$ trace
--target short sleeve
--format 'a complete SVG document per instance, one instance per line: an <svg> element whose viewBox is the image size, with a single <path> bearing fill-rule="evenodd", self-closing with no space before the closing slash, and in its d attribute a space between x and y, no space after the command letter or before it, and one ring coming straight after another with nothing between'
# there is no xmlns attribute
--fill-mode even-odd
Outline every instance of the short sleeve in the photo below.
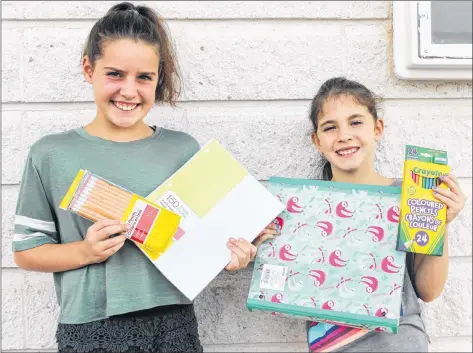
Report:
<svg viewBox="0 0 473 353"><path fill-rule="evenodd" d="M38 171L34 164L31 151L24 168L16 209L14 224L14 230L12 246L13 251L19 251L26 250L46 244L54 244L58 242L58 233L54 215Z"/></svg>

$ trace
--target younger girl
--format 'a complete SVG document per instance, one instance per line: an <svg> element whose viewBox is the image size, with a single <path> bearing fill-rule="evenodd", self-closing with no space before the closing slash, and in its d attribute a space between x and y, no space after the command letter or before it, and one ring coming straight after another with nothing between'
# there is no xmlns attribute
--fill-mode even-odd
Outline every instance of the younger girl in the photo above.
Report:
<svg viewBox="0 0 473 353"><path fill-rule="evenodd" d="M322 178L327 181L388 186L401 186L402 180L386 178L375 171L374 156L377 142L381 140L384 132L384 122L378 115L376 98L366 87L359 83L342 78L333 78L323 84L313 99L311 108L310 117L314 130L312 136L313 143L326 160L322 173ZM308 342L312 352L331 351L358 352L428 352L428 339L421 316L421 308L417 298L429 303L440 295L446 282L448 269L448 235L446 230L443 256L439 257L408 253L406 263L407 269L404 281L402 304L402 315L398 334L370 332L320 323L308 324ZM451 223L465 205L465 197L454 175L445 175L441 178L450 190L439 188L433 190L433 194L447 206L447 224ZM269 233L258 237L256 244L272 237Z"/></svg>
<svg viewBox="0 0 473 353"><path fill-rule="evenodd" d="M312 101L310 116L314 129L312 136L313 143L326 159L322 174L324 180L375 185L401 185L402 180L392 180L377 173L374 167L374 156L376 144L382 138L384 131L384 122L378 115L375 96L364 85L342 78L333 78L324 83ZM421 315L421 310L417 297L428 303L440 295L446 282L448 269L448 235L446 230L444 252L441 257L407 253L407 262L408 270L405 275L402 302L402 315L398 334L371 332L340 348L345 352L408 352L428 352L428 341ZM452 175L446 175L441 178L450 190L439 188L433 190L433 194L447 206L447 224L451 223L464 206L465 198L456 178ZM317 325L310 327L308 333L309 345L314 346L314 350L322 350L324 347L316 344L324 334ZM332 342L325 342L325 351L332 350L329 345ZM345 342L350 342L349 337Z"/></svg>
<svg viewBox="0 0 473 353"><path fill-rule="evenodd" d="M13 248L17 265L25 270L53 272L60 312L58 329L56 334L59 352L202 352L193 306L152 264L123 234L127 226L113 219L94 223L57 207L79 169L86 169L144 197L182 166L200 149L195 139L184 133L148 125L143 121L155 102L174 104L179 93L176 61L165 25L150 8L123 3L114 6L93 27L86 42L82 64L84 77L93 87L97 109L95 117L88 125L42 138L31 147L24 169L16 212ZM231 271L245 268L257 249L247 241L230 239L231 261L225 269Z"/></svg>

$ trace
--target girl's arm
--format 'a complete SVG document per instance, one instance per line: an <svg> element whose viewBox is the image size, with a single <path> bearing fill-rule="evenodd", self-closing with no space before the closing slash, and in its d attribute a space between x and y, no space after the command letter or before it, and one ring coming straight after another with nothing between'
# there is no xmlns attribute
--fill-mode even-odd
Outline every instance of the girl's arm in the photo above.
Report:
<svg viewBox="0 0 473 353"><path fill-rule="evenodd" d="M123 245L126 238L122 235L110 238L114 234L122 233L127 230L127 225L114 220L104 220L96 223L89 227L87 234L84 240L65 244L46 244L26 250L20 251L15 251L14 256L15 263L21 268L25 270L45 272L59 272L73 270L90 264L102 262L119 250Z"/></svg>
<svg viewBox="0 0 473 353"><path fill-rule="evenodd" d="M110 235L122 233L127 225L120 225L120 221L99 221L88 228L84 241L61 244L58 230L57 218L54 212L54 207L50 202L51 197L42 183L48 178L42 177L36 164L42 165L42 154L37 152L38 148L34 145L30 150L23 173L17 204L14 225L14 233L12 245L15 263L21 268L26 270L46 272L58 272L72 270L94 263L102 262L122 247L125 240L124 234L110 239ZM35 159L40 162L35 164ZM40 151L45 148L39 148Z"/></svg>
<svg viewBox="0 0 473 353"><path fill-rule="evenodd" d="M415 283L413 283L416 289L417 294L420 299L425 302L430 302L437 298L442 292L446 282L448 274L448 261L449 257L448 252L448 231L446 227L445 231L444 242L444 248L442 256L435 256L420 254L416 254L414 263Z"/></svg>
<svg viewBox="0 0 473 353"><path fill-rule="evenodd" d="M461 189L457 179L452 175L447 174L440 179L450 188L448 189L436 188L433 190L434 196L445 204L447 209L446 223L444 241L444 250L442 256L436 256L416 254L414 265L414 285L419 298L425 302L429 302L437 298L442 292L446 282L448 273L448 261L449 257L448 240L449 237L448 226L463 208L466 200L466 198Z"/></svg>
<svg viewBox="0 0 473 353"><path fill-rule="evenodd" d="M77 242L62 244L46 244L30 249L22 251L14 251L14 257L15 263L22 269L30 271L49 272L59 272L73 270L88 265L87 257L85 251L82 240Z"/></svg>

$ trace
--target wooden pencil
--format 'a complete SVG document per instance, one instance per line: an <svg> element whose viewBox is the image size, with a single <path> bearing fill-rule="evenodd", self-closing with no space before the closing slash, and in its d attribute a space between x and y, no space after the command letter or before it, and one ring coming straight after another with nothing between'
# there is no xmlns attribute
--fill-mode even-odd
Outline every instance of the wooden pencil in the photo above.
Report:
<svg viewBox="0 0 473 353"><path fill-rule="evenodd" d="M104 219L110 219L121 220L129 206L133 198L133 194L117 186L91 174L85 174L70 203L68 208L78 214L95 222Z"/></svg>
<svg viewBox="0 0 473 353"><path fill-rule="evenodd" d="M107 191L109 191L115 194L116 196L125 200L129 200L130 199L132 194L118 187L108 183L102 180L98 179L95 182L96 185Z"/></svg>
<svg viewBox="0 0 473 353"><path fill-rule="evenodd" d="M82 204L81 209L88 209L102 215L103 216L110 219L121 220L123 213L121 215L117 213L113 210L94 204L90 201L86 201Z"/></svg>
<svg viewBox="0 0 473 353"><path fill-rule="evenodd" d="M108 198L119 204L124 204L128 205L130 202L132 198L131 194L127 197L122 196L115 193L114 194L114 190L112 190L108 189L103 186L99 186L95 185L90 189L90 191L95 193L100 194L104 197Z"/></svg>
<svg viewBox="0 0 473 353"><path fill-rule="evenodd" d="M87 200L98 206L102 207L104 209L109 210L121 215L126 212L126 207L119 207L116 203L114 204L113 202L106 198L101 198L96 195L92 193L88 194L80 197L85 201L86 200Z"/></svg>
<svg viewBox="0 0 473 353"><path fill-rule="evenodd" d="M108 219L107 217L103 216L92 211L81 209L79 209L75 211L75 212L83 217L84 217L92 221L96 222L100 220Z"/></svg>
<svg viewBox="0 0 473 353"><path fill-rule="evenodd" d="M107 204L112 204L113 209L118 210L122 210L124 213L127 208L131 200L127 202L121 201L123 200L116 199L112 196L109 194L96 190L94 190L90 193L95 196L94 197L94 198L98 198L103 200L107 200Z"/></svg>

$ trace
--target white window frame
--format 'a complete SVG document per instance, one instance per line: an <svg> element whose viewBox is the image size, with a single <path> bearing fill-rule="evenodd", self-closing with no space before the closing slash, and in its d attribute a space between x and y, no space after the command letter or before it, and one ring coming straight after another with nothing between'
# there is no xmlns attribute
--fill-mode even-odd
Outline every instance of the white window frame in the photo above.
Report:
<svg viewBox="0 0 473 353"><path fill-rule="evenodd" d="M408 80L472 80L472 61L471 56L472 44L431 44L430 1L393 1L393 40L394 70L397 77ZM471 58L460 58L465 54ZM448 56L444 55L448 51Z"/></svg>

